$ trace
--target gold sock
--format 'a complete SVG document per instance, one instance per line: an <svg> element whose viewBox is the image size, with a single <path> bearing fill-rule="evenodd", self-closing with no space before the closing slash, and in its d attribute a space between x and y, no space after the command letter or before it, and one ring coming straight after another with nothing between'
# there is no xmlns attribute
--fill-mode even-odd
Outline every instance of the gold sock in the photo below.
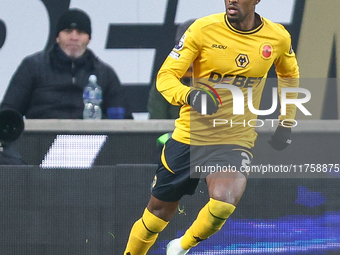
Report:
<svg viewBox="0 0 340 255"><path fill-rule="evenodd" d="M210 198L210 200L201 210L198 215L196 219L190 227L185 233L181 241L182 248L186 250L197 245L201 241L206 239L221 229L221 228L229 216L232 214L236 207L234 205L224 202L220 201Z"/></svg>
<svg viewBox="0 0 340 255"><path fill-rule="evenodd" d="M153 214L146 208L142 216L139 220L135 222L131 230L127 245L123 255L145 255L150 248L155 242L158 236L159 231L160 232L167 226L168 222L164 221Z"/></svg>

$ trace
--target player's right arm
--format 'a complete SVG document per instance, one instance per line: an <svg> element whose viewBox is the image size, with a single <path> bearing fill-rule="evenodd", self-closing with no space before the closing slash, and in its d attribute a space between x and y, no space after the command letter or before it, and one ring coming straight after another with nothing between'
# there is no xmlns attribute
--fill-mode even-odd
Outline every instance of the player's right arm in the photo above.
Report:
<svg viewBox="0 0 340 255"><path fill-rule="evenodd" d="M174 105L181 105L188 104L188 99L189 93L191 89L187 86L182 84L180 80L184 75L198 55L199 49L199 42L195 36L195 24L194 22L184 34L177 45L173 49L166 59L159 71L157 77L156 85L157 89L163 96L168 102ZM196 71L194 69L193 73Z"/></svg>

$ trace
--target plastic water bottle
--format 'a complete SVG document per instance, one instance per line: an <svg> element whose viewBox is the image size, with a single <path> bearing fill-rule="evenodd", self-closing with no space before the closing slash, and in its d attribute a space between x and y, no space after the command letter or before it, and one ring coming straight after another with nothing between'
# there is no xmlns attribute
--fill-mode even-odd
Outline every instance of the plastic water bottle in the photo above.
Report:
<svg viewBox="0 0 340 255"><path fill-rule="evenodd" d="M84 107L83 115L83 119L101 119L102 117L102 111L100 105L102 101L102 91L101 87L97 84L97 79L96 75L90 75L89 80L89 82L84 89L83 95Z"/></svg>

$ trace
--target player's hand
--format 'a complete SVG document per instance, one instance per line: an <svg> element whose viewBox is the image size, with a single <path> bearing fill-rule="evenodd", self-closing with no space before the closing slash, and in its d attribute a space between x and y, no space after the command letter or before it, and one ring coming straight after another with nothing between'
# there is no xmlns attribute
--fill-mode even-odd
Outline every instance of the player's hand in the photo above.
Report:
<svg viewBox="0 0 340 255"><path fill-rule="evenodd" d="M214 93L209 94L206 92L201 90L197 90L195 89L190 92L188 99L189 103L197 112L202 113L202 95L206 95L207 102L206 105L207 112L205 112L209 115L213 115L211 114L216 113L219 107L219 101L217 97Z"/></svg>
<svg viewBox="0 0 340 255"><path fill-rule="evenodd" d="M280 126L279 125L269 141L268 142L271 146L273 148L276 150L280 151L284 149L289 145L290 145L292 141L291 142L290 136L291 138L291 128Z"/></svg>

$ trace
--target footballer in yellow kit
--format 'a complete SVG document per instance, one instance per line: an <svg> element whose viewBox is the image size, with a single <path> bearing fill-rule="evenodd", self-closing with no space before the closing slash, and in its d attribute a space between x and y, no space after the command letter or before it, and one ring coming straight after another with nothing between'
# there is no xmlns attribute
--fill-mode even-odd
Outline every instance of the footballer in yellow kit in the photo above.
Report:
<svg viewBox="0 0 340 255"><path fill-rule="evenodd" d="M166 59L158 73L157 80L157 88L169 103L176 105L182 105L179 118L175 123L175 128L172 138L182 143L194 145L233 144L248 148L252 148L257 137L254 122L248 123L249 120L254 120L258 117L250 111L248 105L248 88L252 87L253 108L259 109L262 94L266 81L267 74L273 64L275 65L278 81L279 94L282 87L298 87L299 70L294 52L291 46L291 37L284 27L265 18L261 17L262 24L254 29L247 31L239 31L230 24L224 13L218 13L196 20L188 29ZM193 89L181 84L179 80L193 62L193 69L194 87L203 86L207 85L213 88L218 84L225 84L232 85L242 90L244 97L244 114L233 115L233 103L235 99L229 89L223 88L215 89L221 100L218 111L211 115L203 115L190 108L188 100L189 92ZM294 120L296 111L295 105L287 105L287 114L278 116L278 120ZM297 93L287 93L287 98L297 98ZM224 120L228 123L214 125L214 120Z"/></svg>
<svg viewBox="0 0 340 255"><path fill-rule="evenodd" d="M274 63L278 79L278 91L285 87L294 88L299 86L299 70L295 54L292 49L290 36L283 26L272 22L256 13L254 8L261 0L225 0L226 12L197 19L187 30L166 59L158 73L156 84L157 88L167 101L172 104L182 106L171 138L165 143L151 188L150 200L141 218L135 222L131 229L124 255L145 255L149 249L156 241L159 233L163 231L178 209L179 202L184 195L193 195L200 179L204 178L208 189L209 200L198 213L196 219L181 237L174 239L167 244L166 255L185 255L194 247L220 230L238 204L246 187L248 172L242 170L249 166L253 157L251 151L257 136L253 122L249 126L249 121L256 119L260 104L262 94L266 81L267 74ZM285 114L277 117L285 123L278 124L274 134L268 142L275 150L283 150L290 144L291 124L294 122L296 105L287 105ZM184 85L179 81L192 64L193 70L192 88ZM298 95L292 91L286 94L286 99L294 99ZM216 120L227 120L228 123L215 125ZM248 98L253 100L249 105Z"/></svg>

